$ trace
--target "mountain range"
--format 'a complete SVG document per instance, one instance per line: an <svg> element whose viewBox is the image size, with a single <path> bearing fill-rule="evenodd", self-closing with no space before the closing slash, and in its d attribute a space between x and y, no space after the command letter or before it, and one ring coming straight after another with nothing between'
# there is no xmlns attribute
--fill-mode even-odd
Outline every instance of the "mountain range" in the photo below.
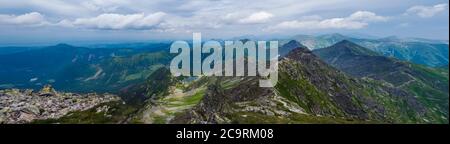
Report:
<svg viewBox="0 0 450 144"><path fill-rule="evenodd" d="M305 47L300 47L293 50L281 60L280 64L278 85L274 88L262 88L258 86L258 77L204 77L185 85L181 85L168 76L166 81L172 81L173 85L168 87L164 90L150 93L151 94L160 96L144 105L144 109L134 116L134 120L146 123L264 123L427 123L431 122L446 123L447 119L433 113L432 108L425 105L412 93L400 88L379 81L368 79L354 78L326 64ZM146 85L151 88L154 85ZM195 102L193 104L184 101Z"/></svg>
<svg viewBox="0 0 450 144"><path fill-rule="evenodd" d="M168 51L170 43L103 45L95 48L79 47L63 44L48 47L30 48L0 49L0 89L21 88L40 89L43 85L50 84L59 91L76 92L80 93L105 92L117 94L123 102L107 103L89 110L72 112L66 116L56 119L39 121L35 123L448 123L448 102L449 98L448 79L448 42L419 39L401 39L392 37L381 39L356 38L335 34L317 36L308 36L302 35L280 40L279 84L273 88L261 88L258 84L259 77L173 77L168 69L168 65L173 56ZM105 107L104 113L95 113L96 109Z"/></svg>
<svg viewBox="0 0 450 144"><path fill-rule="evenodd" d="M169 45L152 45L157 50L144 48L119 48L109 49L77 47L63 44L9 54L0 55L0 88L33 88L37 89L46 84L51 84L59 90L79 92L100 91L105 92L120 88L146 78L146 76L156 69L168 63L171 58L168 53L164 51Z"/></svg>
<svg viewBox="0 0 450 144"><path fill-rule="evenodd" d="M448 58L449 52L448 41L434 40L423 39L417 38L406 38L404 39L396 37L390 37L374 39L362 38L345 36L340 34L329 34L316 36L304 35L298 35L288 39L295 40L306 46L312 50L328 47L334 44L343 40L347 40L367 48L373 51L381 54L388 57L393 57L400 60L408 61L414 63L433 67L437 67L441 66L448 65Z"/></svg>

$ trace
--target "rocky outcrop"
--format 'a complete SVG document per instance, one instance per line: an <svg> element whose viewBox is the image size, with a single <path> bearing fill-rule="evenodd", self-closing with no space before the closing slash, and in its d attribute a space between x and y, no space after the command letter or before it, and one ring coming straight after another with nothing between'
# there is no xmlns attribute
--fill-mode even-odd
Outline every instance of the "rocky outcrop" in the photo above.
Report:
<svg viewBox="0 0 450 144"><path fill-rule="evenodd" d="M57 92L50 86L48 85L38 92L34 92L33 90L24 90L14 89L0 90L0 123L13 124L28 123L35 120L56 119L64 116L73 111L83 111L94 107L100 104L120 100L120 98L114 95L108 94L101 94L101 95L93 93L87 94L81 94Z"/></svg>
<svg viewBox="0 0 450 144"><path fill-rule="evenodd" d="M235 118L243 116L240 113L254 113L261 114L276 118L279 117L288 117L292 114L304 114L302 108L291 102L277 95L274 88L265 88L259 87L259 77L216 77L216 80L210 81L207 89L201 102L192 109L183 114L176 117L170 123L216 124L217 123L235 123L233 122L241 123Z"/></svg>

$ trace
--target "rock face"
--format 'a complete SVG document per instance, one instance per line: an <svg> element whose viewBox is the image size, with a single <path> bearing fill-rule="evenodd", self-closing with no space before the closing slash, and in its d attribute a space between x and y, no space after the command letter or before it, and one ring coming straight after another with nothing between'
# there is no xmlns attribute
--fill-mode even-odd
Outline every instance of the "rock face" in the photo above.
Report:
<svg viewBox="0 0 450 144"><path fill-rule="evenodd" d="M368 78L389 83L395 87L405 90L415 95L425 103L431 113L435 115L433 119L448 122L448 108L449 92L448 73L443 73L442 70L422 66L413 64L395 59L382 56L366 48L353 43L345 40L326 48L315 50L314 53L322 59L326 63L352 76L359 78Z"/></svg>
<svg viewBox="0 0 450 144"><path fill-rule="evenodd" d="M308 49L294 49L280 64L280 70L279 83L277 87L281 94L290 99L295 100L309 112L318 115L326 115L349 118L368 120L382 121L391 123L422 123L428 121L424 118L429 118L428 114L419 100L409 93L385 83L368 79L353 78L338 70L328 65L322 61ZM365 51L362 49L355 49L355 52L370 54L370 51Z"/></svg>
<svg viewBox="0 0 450 144"><path fill-rule="evenodd" d="M38 92L34 92L33 90L22 90L16 89L0 90L0 123L11 124L29 123L35 120L52 119L56 119L66 115L70 112L75 111L83 111L92 108L97 105L108 102L121 100L116 95L106 94L99 95L94 93L88 94L80 94L56 92L51 86L47 85L42 90Z"/></svg>

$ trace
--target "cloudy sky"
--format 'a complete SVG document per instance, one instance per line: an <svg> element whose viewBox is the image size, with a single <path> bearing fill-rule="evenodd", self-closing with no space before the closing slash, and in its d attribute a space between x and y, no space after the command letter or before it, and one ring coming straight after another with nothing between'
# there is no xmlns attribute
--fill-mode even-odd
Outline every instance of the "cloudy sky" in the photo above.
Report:
<svg viewBox="0 0 450 144"><path fill-rule="evenodd" d="M202 32L203 36L209 38L227 38L246 35L267 36L275 37L302 34L319 34L330 33L361 34L381 37L386 36L415 37L449 40L449 11L448 0L261 0L257 1L251 0L157 0L38 0L0 0L0 44L7 45L21 44L94 42L135 41L181 39L188 39L192 37L192 32Z"/></svg>

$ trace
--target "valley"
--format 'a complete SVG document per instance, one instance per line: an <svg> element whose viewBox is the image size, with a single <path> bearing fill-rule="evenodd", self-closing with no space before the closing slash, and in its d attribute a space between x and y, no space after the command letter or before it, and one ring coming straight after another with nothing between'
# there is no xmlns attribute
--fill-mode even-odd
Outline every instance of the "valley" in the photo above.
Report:
<svg viewBox="0 0 450 144"><path fill-rule="evenodd" d="M74 123L89 124L99 123L114 124L226 124L230 123L247 124L263 123L272 124L325 124L420 123L448 123L448 55L448 45L442 42L418 40L380 39L355 38L338 34L319 36L298 36L280 41L279 83L275 88L261 88L258 84L259 76L249 77L173 77L170 73L168 65L174 56L168 52L170 43L108 45L101 48L92 48L80 47L63 44L40 48L12 49L0 53L0 99L6 99L0 106L2 110L2 123L53 123L70 124ZM57 116L46 116L47 107L39 108L39 113L35 110L28 110L21 107L31 105L28 100L40 102L54 97L41 97L26 93L25 89L38 91L46 85L52 85L59 95L70 95L61 97L61 102L74 101L67 105L59 106L53 111ZM10 98L23 99L19 108L5 108L19 105L8 102ZM73 105L84 105L86 101L92 103L80 108L64 109ZM112 100L94 100L102 97L103 92ZM400 47L393 47L398 44L406 44Z"/></svg>

